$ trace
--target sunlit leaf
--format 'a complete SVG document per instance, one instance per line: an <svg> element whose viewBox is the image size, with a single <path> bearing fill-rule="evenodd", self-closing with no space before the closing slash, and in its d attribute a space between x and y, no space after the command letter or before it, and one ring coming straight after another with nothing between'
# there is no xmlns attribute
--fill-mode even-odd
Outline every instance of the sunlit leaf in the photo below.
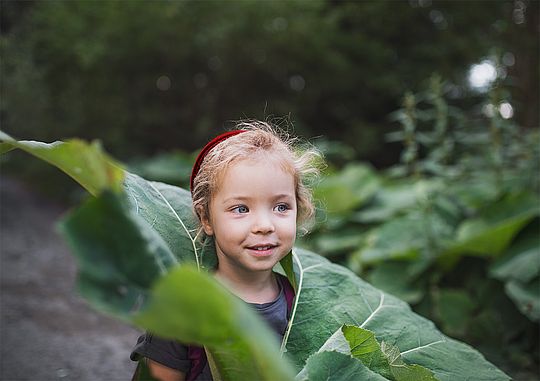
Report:
<svg viewBox="0 0 540 381"><path fill-rule="evenodd" d="M8 135L0 131L0 141L3 142L0 153L4 153L10 150L10 146L20 149L59 168L80 184L92 194L95 195L106 189L112 189L117 191L121 189L124 173L122 166L103 151L101 145L98 141L89 144L81 140L75 139L66 142L58 141L50 144L34 141L17 141Z"/></svg>
<svg viewBox="0 0 540 381"><path fill-rule="evenodd" d="M388 379L392 379L392 373L390 361L381 349L380 343L377 341L373 332L354 326L347 325L340 328L344 337L349 344L350 348L350 352L353 357L359 359L366 367Z"/></svg>

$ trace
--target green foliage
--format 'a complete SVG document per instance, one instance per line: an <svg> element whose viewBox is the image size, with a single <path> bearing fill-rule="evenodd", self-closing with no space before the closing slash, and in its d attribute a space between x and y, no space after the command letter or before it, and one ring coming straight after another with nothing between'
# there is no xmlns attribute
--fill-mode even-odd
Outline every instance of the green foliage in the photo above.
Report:
<svg viewBox="0 0 540 381"><path fill-rule="evenodd" d="M371 198L378 187L378 180L374 173L373 169L365 165L353 163L346 166L338 173L332 174L324 177L316 189L314 196L325 201L324 209L330 214L337 213L343 213L353 209L364 203Z"/></svg>
<svg viewBox="0 0 540 381"><path fill-rule="evenodd" d="M540 273L540 249L539 220L537 220L521 232L510 249L500 258L491 265L490 270L490 275L495 278L505 282L505 291L518 307L520 311L536 322L540 321L540 301L538 296Z"/></svg>
<svg viewBox="0 0 540 381"><path fill-rule="evenodd" d="M538 364L534 357L539 351L538 343L531 345L523 336L534 336L538 329L540 294L540 246L539 235L540 197L540 135L537 130L525 130L496 114L484 115L460 109L448 104L444 95L444 85L438 77L433 77L429 88L421 94L406 94L403 108L393 114L393 118L401 123L403 130L389 135L392 140L404 142L404 153L400 164L386 171L373 172L367 182L346 182L340 171L331 175L349 189L370 187L370 196L359 203L341 201L347 208L329 210L327 219L321 218L313 234L305 241L311 248L344 263L378 287L411 303L417 311L438 323L447 334L481 346L504 366L520 368L521 360L513 362L511 354L517 350L530 353L529 371L534 373ZM481 323L485 330L497 332L502 324L510 324L509 332L491 343L493 334L483 336L473 333ZM336 194L315 192L322 200L339 198ZM500 307L496 304L510 305L513 300L514 308ZM490 105L494 99L492 95L484 105ZM494 278L505 283L496 286ZM343 168L342 174L351 170Z"/></svg>
<svg viewBox="0 0 540 381"><path fill-rule="evenodd" d="M79 287L90 301L98 308L163 336L204 345L222 380L291 380L293 372L288 360L281 359L274 336L247 306L223 288L206 272L215 254L195 238L194 219L191 213L189 192L172 186L148 181L124 171L123 189L105 190L88 200L64 219L60 227L78 260L80 268ZM349 270L308 251L295 249L280 264L296 289L296 297L291 319L281 348L298 371L307 366L297 377L307 374L310 380L328 376L327 370L343 361L343 369L334 372L333 380L344 380L364 374L385 380L450 380L468 378L472 368L479 379L508 380L507 376L486 360L473 348L449 338L437 330L432 322L412 312L406 303L367 284ZM348 344L348 356L325 349L334 343L337 331L342 332ZM70 147L79 142L20 145L39 158L43 148L51 149L61 144ZM94 168L92 160L101 160L99 154L74 174L75 179L82 182L87 176L85 172ZM78 145L82 157L95 150L94 146ZM52 154L54 165L62 166L62 152ZM367 346L360 348L363 338L368 340ZM8 137L6 143L18 146ZM314 362L310 356L322 360Z"/></svg>
<svg viewBox="0 0 540 381"><path fill-rule="evenodd" d="M188 188L192 166L195 161L196 154L186 154L180 151L164 153L148 158L140 158L135 160L131 160L128 164L128 168L130 172L138 175L144 178Z"/></svg>
<svg viewBox="0 0 540 381"><path fill-rule="evenodd" d="M381 134L388 130L384 115L399 106L395 100L409 88L416 86L435 69L464 93L468 66L490 55L493 46L511 50L519 61L521 51L530 52L536 39L512 21L512 4L504 0L487 5L481 1L471 1L466 4L450 2L335 1L240 1L94 2L75 0L70 1L2 2L3 28L10 28L2 34L3 128L18 137L32 137L43 141L72 136L91 139L96 132L110 152L123 159L142 153L147 154L178 147L191 150L201 145L227 121L247 116L263 119L269 115L292 115L304 136L328 135L332 138L354 142L358 152L372 152L381 145ZM531 1L526 14L533 13L535 5Z"/></svg>
<svg viewBox="0 0 540 381"><path fill-rule="evenodd" d="M180 148L190 153L220 132L228 121L249 117L261 120L289 114L297 134L303 136L325 136L348 143L349 158L368 157L378 166L392 164L397 156L397 145L383 147L383 135L392 128L385 115L399 107L398 99L406 90L417 86L436 70L451 81L448 85L454 96L467 103L472 94L467 85L468 68L488 57L510 55L516 64L500 65L500 73L508 72L507 81L519 85L510 89L516 118L534 120L526 126L538 126L538 69L530 52L536 49L536 31L530 29L538 9L537 1L524 0L514 4L508 0L487 3L477 0L464 2L432 1L356 1L348 2L317 0L263 1L132 1L128 2L71 0L67 1L2 1L1 69L2 83L1 121L3 130L18 138L30 138L46 142L77 136L87 140L100 139L106 149L124 162L135 157L149 157ZM66 188L74 185L46 166L24 162L24 156L12 155L3 164L3 170L24 178L52 196L67 195ZM132 173L157 175L154 180L183 185L183 179L170 181L173 172L160 163L160 168L136 168ZM513 20L512 8L526 13L526 23L518 25Z"/></svg>
<svg viewBox="0 0 540 381"><path fill-rule="evenodd" d="M526 191L519 194L509 194L503 199L495 202L477 212L476 217L463 221L457 228L455 237L457 241L450 245L446 252L442 254L444 260L446 256L458 255L464 253L481 255L496 256L505 250L516 235L525 226L536 216L540 215L540 206L538 202L538 196Z"/></svg>

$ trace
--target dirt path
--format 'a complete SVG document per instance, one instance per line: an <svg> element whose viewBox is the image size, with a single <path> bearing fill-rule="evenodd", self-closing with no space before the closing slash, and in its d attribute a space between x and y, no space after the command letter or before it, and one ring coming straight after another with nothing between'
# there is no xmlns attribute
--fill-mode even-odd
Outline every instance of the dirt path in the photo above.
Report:
<svg viewBox="0 0 540 381"><path fill-rule="evenodd" d="M74 290L76 267L73 259L63 241L55 230L55 223L65 211L62 207L39 196L14 180L0 177L0 288L1 336L0 381L30 381L69 380L85 381L108 380L130 380L135 365L128 358L130 350L137 338L138 331L92 310Z"/></svg>

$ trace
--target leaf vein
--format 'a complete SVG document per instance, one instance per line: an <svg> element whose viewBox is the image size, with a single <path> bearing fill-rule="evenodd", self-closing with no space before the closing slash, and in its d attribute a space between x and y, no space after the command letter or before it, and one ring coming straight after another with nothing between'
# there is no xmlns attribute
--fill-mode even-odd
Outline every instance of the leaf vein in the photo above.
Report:
<svg viewBox="0 0 540 381"><path fill-rule="evenodd" d="M324 265L324 263L321 263L313 265L307 267L304 269L304 273L308 272L308 271L313 269Z"/></svg>
<svg viewBox="0 0 540 381"><path fill-rule="evenodd" d="M197 267L200 271L199 258L198 260L197 249L195 243L189 231L181 219L176 212L172 207L168 201L160 191L150 182L148 182L148 183L152 188L162 199L178 220L190 239L194 250L195 259L196 261ZM177 263L178 263L178 260L173 256L172 256Z"/></svg>
<svg viewBox="0 0 540 381"><path fill-rule="evenodd" d="M412 352L435 345L440 343L444 343L446 341L444 340L439 340L425 345L410 349L401 353L401 355L403 355Z"/></svg>
<svg viewBox="0 0 540 381"><path fill-rule="evenodd" d="M385 295L381 291L380 295L380 299L378 307L374 310L362 324L362 325L359 327L364 328L367 323L374 317L379 310L383 307Z"/></svg>

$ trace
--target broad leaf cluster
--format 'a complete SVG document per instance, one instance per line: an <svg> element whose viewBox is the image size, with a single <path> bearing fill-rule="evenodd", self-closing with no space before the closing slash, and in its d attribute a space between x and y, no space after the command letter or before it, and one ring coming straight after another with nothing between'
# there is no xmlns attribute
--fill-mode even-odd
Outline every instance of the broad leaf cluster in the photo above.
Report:
<svg viewBox="0 0 540 381"><path fill-rule="evenodd" d="M349 270L308 251L296 249L281 262L281 269L290 279L297 292L292 316L281 348L286 357L281 359L275 338L255 314L239 299L225 290L206 272L215 265L215 257L210 246L202 245L196 238L196 226L191 210L189 193L179 188L148 181L114 167L123 177L107 176L105 189L98 187L100 177L85 186L101 190L69 215L61 224L61 228L79 262L79 287L86 297L98 308L163 336L205 346L222 380L292 380L296 369L298 380L327 379L330 371L333 380L351 380L364 375L372 380L454 380L458 379L507 380L507 376L486 360L473 348L449 338L437 330L432 322L412 312L406 303L367 284ZM75 142L58 142L50 145L16 141L2 134L2 151L17 147L37 156L44 149L48 152L49 162L61 168L70 168L77 155L87 155L96 146L82 146L73 156L57 155L55 150L69 148ZM76 180L87 179L87 171L93 168L92 159L71 174ZM92 154L97 161L107 157L98 149Z"/></svg>
<svg viewBox="0 0 540 381"><path fill-rule="evenodd" d="M437 322L446 333L480 346L500 362L516 368L536 368L533 352L538 354L538 344L527 338L534 337L540 317L540 242L538 233L540 220L540 136L537 131L521 129L512 122L497 115L483 115L468 113L448 104L443 94L441 80L434 77L429 89L417 95L409 94L405 97L404 107L393 115L404 128L389 137L404 143L404 153L400 164L386 171L377 171L365 163L350 163L340 170L333 170L322 181L315 193L326 209L321 215L315 231L304 244L337 262L342 262L376 286L411 303L417 312ZM512 362L510 353L523 353L520 360ZM495 102L492 96L484 105Z"/></svg>

